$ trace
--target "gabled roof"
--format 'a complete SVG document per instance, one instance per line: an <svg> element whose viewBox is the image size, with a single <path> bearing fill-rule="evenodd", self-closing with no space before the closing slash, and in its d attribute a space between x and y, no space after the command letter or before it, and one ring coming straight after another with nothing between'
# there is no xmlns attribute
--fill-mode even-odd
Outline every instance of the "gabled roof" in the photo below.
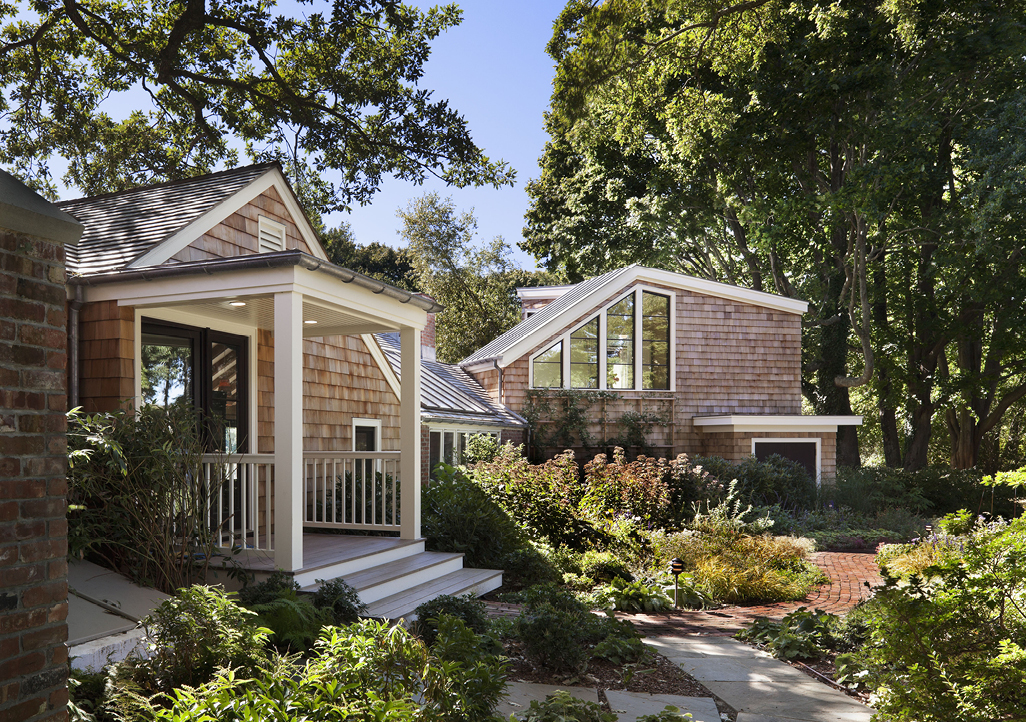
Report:
<svg viewBox="0 0 1026 722"><path fill-rule="evenodd" d="M70 247L77 243L83 231L82 225L73 218L33 191L4 170L0 168L0 228L48 239Z"/></svg>
<svg viewBox="0 0 1026 722"><path fill-rule="evenodd" d="M511 329L460 362L460 366L467 367L494 360L501 367L507 366L563 330L618 290L636 283L652 282L665 286L796 314L803 314L809 305L805 301L776 295L635 264L611 271L570 287L560 296Z"/></svg>
<svg viewBox="0 0 1026 722"><path fill-rule="evenodd" d="M550 324L552 320L559 317L566 311L572 308L595 292L613 283L635 267L634 265L615 270L575 285L558 298L539 310L531 316L460 362L460 366L468 366L479 362L500 358L503 353L521 341L533 336Z"/></svg>
<svg viewBox="0 0 1026 722"><path fill-rule="evenodd" d="M477 424L511 426L525 426L527 421L503 405L493 401L477 381L459 366L421 359L421 396L422 416L429 419ZM392 370L401 382L401 357L400 338L398 333L380 333L374 335Z"/></svg>
<svg viewBox="0 0 1026 722"><path fill-rule="evenodd" d="M318 255L322 250L306 218L299 209L293 194L276 163L262 163L192 178L58 203L61 209L83 223L86 229L77 247L68 249L67 264L69 272L80 274L101 273L129 267L158 265L211 228L267 187L276 185L287 206L292 206L293 219Z"/></svg>

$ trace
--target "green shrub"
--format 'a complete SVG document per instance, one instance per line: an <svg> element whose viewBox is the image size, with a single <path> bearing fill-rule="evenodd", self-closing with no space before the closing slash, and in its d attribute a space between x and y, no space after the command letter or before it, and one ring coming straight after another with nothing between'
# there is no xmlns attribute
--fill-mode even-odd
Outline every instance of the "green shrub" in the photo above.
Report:
<svg viewBox="0 0 1026 722"><path fill-rule="evenodd" d="M956 559L961 555L964 543L959 537L933 536L926 539L907 544L881 546L876 556L876 563L888 573L900 579L907 579L928 574L930 569L939 564Z"/></svg>
<svg viewBox="0 0 1026 722"><path fill-rule="evenodd" d="M976 525L977 518L968 509L961 509L939 519L937 523L938 527L945 533L952 536L961 536L969 534Z"/></svg>
<svg viewBox="0 0 1026 722"><path fill-rule="evenodd" d="M420 605L414 610L417 620L412 629L430 648L434 644L438 630L438 620L441 614L460 619L469 628L477 634L484 634L488 632L490 625L484 601L471 594L461 596L442 595Z"/></svg>
<svg viewBox="0 0 1026 722"><path fill-rule="evenodd" d="M182 688L169 697L166 709L150 705L144 718L174 722L187 722L302 719L315 720L390 720L394 722L433 720L440 722L482 722L492 719L491 714L505 687L505 666L458 620L447 618L439 628L439 638L433 651L401 627L366 620L343 628L327 627L316 642L311 659L300 666L291 658L279 658L252 676L237 675L234 671L223 671L211 682L196 689Z"/></svg>
<svg viewBox="0 0 1026 722"><path fill-rule="evenodd" d="M832 502L837 506L846 506L858 512L873 514L888 508L906 508L918 513L928 512L937 515L949 514L965 508L991 512L1008 517L1017 513L1012 503L1013 490L1007 487L994 489L983 484L981 472L975 469L957 470L946 467L928 467L914 472L886 467L866 467L859 469L839 468L834 486L823 486L821 502Z"/></svg>
<svg viewBox="0 0 1026 722"><path fill-rule="evenodd" d="M350 624L358 621L361 613L366 609L366 605L361 602L357 591L341 578L329 580L316 580L320 586L312 599L313 604L316 608L330 612L329 623L336 625Z"/></svg>
<svg viewBox="0 0 1026 722"><path fill-rule="evenodd" d="M508 586L516 587L555 577L554 573L545 560L526 540L521 530L505 511L478 485L455 467L439 463L435 471L435 480L422 491L422 527L428 550L465 554L464 560L467 567L504 569L504 581Z"/></svg>
<svg viewBox="0 0 1026 722"><path fill-rule="evenodd" d="M1007 525L999 524L978 528L964 540L964 551L958 560L949 560L929 571L930 581L915 576L905 585L890 577L865 610L870 640L848 660L862 669L865 682L874 693L874 706L882 717L899 722L959 722L1021 719L1026 705L1026 620L1021 602L1026 595L1026 520L1019 519Z"/></svg>
<svg viewBox="0 0 1026 722"><path fill-rule="evenodd" d="M753 513L773 519L773 532L814 539L819 550L874 550L882 543L904 542L923 535L927 519L904 508L891 507L871 514L856 512L847 507L830 506L811 510L789 510L776 506L756 508Z"/></svg>
<svg viewBox="0 0 1026 722"><path fill-rule="evenodd" d="M239 602L255 613L259 623L272 631L272 643L282 651L302 651L308 649L316 638L322 626L331 622L334 612L330 609L318 609L308 596L299 594L300 587L287 572L277 570L263 582L245 588L239 592Z"/></svg>
<svg viewBox="0 0 1026 722"><path fill-rule="evenodd" d="M523 722L616 722L617 718L615 714L604 712L599 704L574 697L568 692L564 690L558 690L552 694L547 696L543 703L533 699L528 709L516 715L517 719Z"/></svg>
<svg viewBox="0 0 1026 722"><path fill-rule="evenodd" d="M790 509L808 509L815 506L817 492L816 483L802 465L777 455L771 455L766 461L759 461L753 456L736 463L716 457L695 458L695 463L720 480L737 479L737 492L743 503L759 506L777 505Z"/></svg>
<svg viewBox="0 0 1026 722"><path fill-rule="evenodd" d="M270 631L257 626L255 614L234 603L219 587L194 586L179 591L179 595L166 600L142 621L149 648L148 658L131 657L108 668L104 702L98 706L93 688L93 705L99 719L144 719L149 699L159 693L169 693L177 687L200 685L210 680L218 669L230 666L244 675L260 673L267 663L266 644Z"/></svg>
<svg viewBox="0 0 1026 722"><path fill-rule="evenodd" d="M582 494L577 465L573 453L569 451L539 465L533 465L506 445L492 463L478 463L473 470L473 478L532 539L546 541L554 546L567 546L579 550L590 548L600 536L578 509Z"/></svg>
<svg viewBox="0 0 1026 722"><path fill-rule="evenodd" d="M817 609L813 612L802 607L784 616L780 623L764 618L757 619L746 629L734 635L740 639L757 644L771 653L774 657L785 660L800 659L816 659L824 656L827 651L836 648L837 644L834 634L840 623L836 616Z"/></svg>
<svg viewBox="0 0 1026 722"><path fill-rule="evenodd" d="M654 459L642 456L631 462L626 462L623 449L616 447L612 462L608 462L605 454L600 454L584 466L585 493L580 502L581 510L591 518L600 519L608 515L624 515L638 518L647 524L663 527L679 522L683 511L673 509L671 505L672 494L667 479L669 475L669 466L665 459Z"/></svg>
<svg viewBox="0 0 1026 722"><path fill-rule="evenodd" d="M611 581L618 578L630 581L632 577L625 563L613 553L593 550L589 550L580 556L580 572L584 575L600 581Z"/></svg>
<svg viewBox="0 0 1026 722"><path fill-rule="evenodd" d="M598 590L597 597L605 605L619 611L638 612L650 613L663 611L673 607L673 601L659 585L646 583L641 580L630 582L618 578Z"/></svg>
<svg viewBox="0 0 1026 722"><path fill-rule="evenodd" d="M473 434L468 436L462 458L463 463L468 466L481 462L490 463L499 455L501 447L498 439L488 434ZM509 453L523 455L523 445L515 447L508 441Z"/></svg>
<svg viewBox="0 0 1026 722"><path fill-rule="evenodd" d="M203 448L194 408L175 405L163 407L148 404L137 413L115 412L84 416L75 409L68 414L68 454L69 554L73 557L87 557L168 594L204 579L209 566L219 560L232 572L237 568L218 552L218 529L211 529L210 514L224 488L225 479L214 479L211 484L195 483Z"/></svg>
<svg viewBox="0 0 1026 722"><path fill-rule="evenodd" d="M683 559L686 569L693 573L701 589L717 601L736 604L756 602L793 601L804 599L812 588L827 581L821 570L807 560L809 546L801 540L788 537L754 536L741 533L685 531L673 534L653 534L653 546L656 562L660 568L667 568L672 557Z"/></svg>

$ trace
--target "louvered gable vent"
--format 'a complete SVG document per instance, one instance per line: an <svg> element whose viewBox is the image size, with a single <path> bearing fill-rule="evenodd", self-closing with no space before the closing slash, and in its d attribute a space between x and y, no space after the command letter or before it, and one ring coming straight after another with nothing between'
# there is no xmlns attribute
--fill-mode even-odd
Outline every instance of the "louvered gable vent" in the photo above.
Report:
<svg viewBox="0 0 1026 722"><path fill-rule="evenodd" d="M259 216L259 250L261 253L266 252L275 252L285 250L285 226L278 222L263 216Z"/></svg>

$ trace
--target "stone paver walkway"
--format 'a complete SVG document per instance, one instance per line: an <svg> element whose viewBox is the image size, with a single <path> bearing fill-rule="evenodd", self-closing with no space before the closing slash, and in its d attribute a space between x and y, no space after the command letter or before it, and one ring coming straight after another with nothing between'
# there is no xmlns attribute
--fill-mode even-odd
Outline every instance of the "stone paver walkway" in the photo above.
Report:
<svg viewBox="0 0 1026 722"><path fill-rule="evenodd" d="M635 722L639 717L660 712L668 706L676 707L682 713L691 713L695 722L720 722L721 718L713 699L709 697L688 697L676 695L655 695L617 691L606 691L606 698L612 712L617 715L619 722ZM580 687L566 687L510 681L507 685L506 695L496 709L496 713L507 720L511 714L521 714L529 708L532 700L542 701L557 690L565 690L576 698L598 703L599 699L596 689Z"/></svg>

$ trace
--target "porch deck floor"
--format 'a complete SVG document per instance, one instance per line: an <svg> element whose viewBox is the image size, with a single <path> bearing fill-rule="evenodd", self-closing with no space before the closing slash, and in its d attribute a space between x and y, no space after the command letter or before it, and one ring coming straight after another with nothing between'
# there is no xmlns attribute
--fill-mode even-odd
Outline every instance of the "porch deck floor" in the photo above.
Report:
<svg viewBox="0 0 1026 722"><path fill-rule="evenodd" d="M303 558L304 566L294 573L309 572L328 566L357 559L366 556L413 544L420 544L423 540L400 539L393 537L375 537L312 533L303 533ZM263 572L272 572L276 569L273 552L249 552L246 559L239 559L240 566L248 571Z"/></svg>

